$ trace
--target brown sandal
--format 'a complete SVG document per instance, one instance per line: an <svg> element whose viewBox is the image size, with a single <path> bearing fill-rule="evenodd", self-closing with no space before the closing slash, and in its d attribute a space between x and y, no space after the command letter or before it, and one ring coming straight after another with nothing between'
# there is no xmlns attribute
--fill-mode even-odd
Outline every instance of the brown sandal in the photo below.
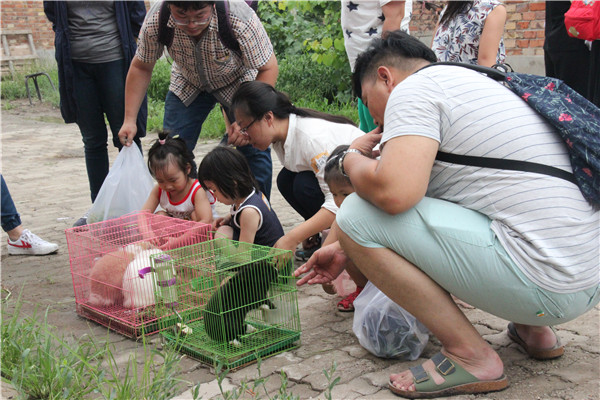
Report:
<svg viewBox="0 0 600 400"><path fill-rule="evenodd" d="M507 334L510 339L522 347L529 356L535 359L540 360L548 360L558 358L564 354L564 347L561 343L560 339L556 333L555 328L550 327L554 333L556 337L556 344L551 348L542 349L538 348L534 348L527 345L523 339L519 336L515 326L513 322L509 322L508 327Z"/></svg>

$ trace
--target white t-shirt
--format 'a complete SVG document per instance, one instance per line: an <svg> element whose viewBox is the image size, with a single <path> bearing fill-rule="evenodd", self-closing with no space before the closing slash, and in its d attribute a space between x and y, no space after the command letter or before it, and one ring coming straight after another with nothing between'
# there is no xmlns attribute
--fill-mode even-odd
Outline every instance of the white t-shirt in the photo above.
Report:
<svg viewBox="0 0 600 400"><path fill-rule="evenodd" d="M384 21L382 7L392 0L342 0L341 9L341 25L344 35L345 46L352 71L354 71L355 61L358 55L367 49L372 39L381 36ZM400 29L409 33L409 27L412 11L412 0L406 0L404 16Z"/></svg>
<svg viewBox="0 0 600 400"><path fill-rule="evenodd" d="M583 197L577 186L562 179L535 173L479 168L435 161L426 196L447 200L486 215L493 221L491 227L506 250L525 275L541 287L557 292L571 292L596 286L599 282L600 228L600 212L595 212ZM399 84L390 95L384 117L385 125L382 143L398 136L417 135L432 138L440 143L440 151L467 155L522 160L550 165L572 172L566 147L556 130L515 94L500 84L476 72L459 67L438 66L428 68L409 77Z"/></svg>
<svg viewBox="0 0 600 400"><path fill-rule="evenodd" d="M312 171L315 175L325 199L322 207L336 214L338 209L327 184L324 179L324 171L326 162L329 155L339 145L349 145L356 138L365 133L353 125L330 122L323 119L299 117L294 114L290 114L287 136L284 143L279 142L271 145L283 167L293 172Z"/></svg>

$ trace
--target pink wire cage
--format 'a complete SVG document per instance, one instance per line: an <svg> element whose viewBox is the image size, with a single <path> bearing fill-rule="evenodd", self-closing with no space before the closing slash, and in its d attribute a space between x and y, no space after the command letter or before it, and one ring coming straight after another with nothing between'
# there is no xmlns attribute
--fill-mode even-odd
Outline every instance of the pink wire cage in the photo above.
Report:
<svg viewBox="0 0 600 400"><path fill-rule="evenodd" d="M169 263L157 263L163 250L183 249L195 244L213 239L210 225L143 212L136 212L114 219L67 229L66 235L77 313L83 317L94 321L126 336L134 338L155 333L175 324L185 315L188 320L200 318L200 309L203 299L191 293L187 296L180 296L176 301L166 298L169 286L193 280L197 273L194 269Z"/></svg>

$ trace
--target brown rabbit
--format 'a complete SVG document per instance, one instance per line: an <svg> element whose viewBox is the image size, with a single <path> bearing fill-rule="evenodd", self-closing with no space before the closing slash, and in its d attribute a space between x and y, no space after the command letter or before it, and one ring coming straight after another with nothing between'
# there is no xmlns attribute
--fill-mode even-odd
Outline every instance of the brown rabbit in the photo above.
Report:
<svg viewBox="0 0 600 400"><path fill-rule="evenodd" d="M117 304L122 304L123 300L122 288L123 282L123 276L128 265L135 257L135 253L122 249L106 254L96 261L91 269L90 278L90 296L87 304L95 306L109 306Z"/></svg>

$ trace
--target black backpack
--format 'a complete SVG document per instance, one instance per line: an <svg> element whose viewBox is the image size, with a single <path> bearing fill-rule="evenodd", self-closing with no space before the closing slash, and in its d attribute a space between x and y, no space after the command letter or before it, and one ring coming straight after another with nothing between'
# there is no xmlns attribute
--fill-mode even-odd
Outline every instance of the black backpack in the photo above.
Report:
<svg viewBox="0 0 600 400"><path fill-rule="evenodd" d="M238 41L233 33L229 17L229 0L222 0L220 1L215 1L215 7L217 12L219 37L224 46L233 51L240 52L240 46ZM174 29L167 26L168 21L171 14L167 2L163 0L159 13L159 19L158 40L163 46L170 47L172 43L174 35ZM246 0L246 2L256 13L258 6L258 0L250 1Z"/></svg>

